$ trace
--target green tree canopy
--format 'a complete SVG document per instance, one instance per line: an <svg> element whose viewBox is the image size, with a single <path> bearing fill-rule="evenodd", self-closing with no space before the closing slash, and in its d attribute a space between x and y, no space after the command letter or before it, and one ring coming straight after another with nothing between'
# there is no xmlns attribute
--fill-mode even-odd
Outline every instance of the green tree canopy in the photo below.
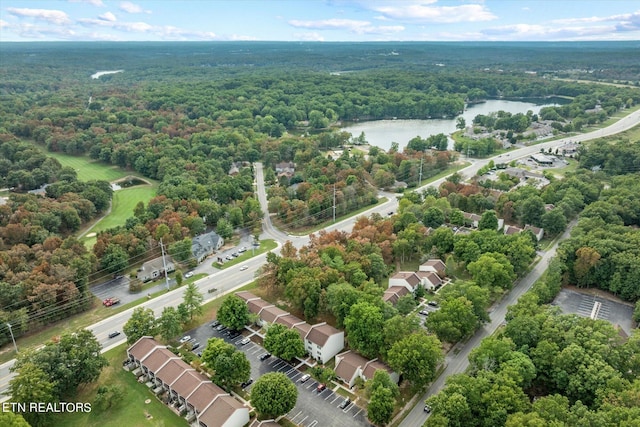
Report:
<svg viewBox="0 0 640 427"><path fill-rule="evenodd" d="M388 352L388 363L395 371L401 374L419 388L429 383L434 377L438 365L442 360L441 342L434 336L422 332L418 332L409 335L396 342Z"/></svg>
<svg viewBox="0 0 640 427"><path fill-rule="evenodd" d="M260 377L255 383L251 391L251 404L263 418L276 418L287 413L292 410L296 403L298 395L297 388L285 374L278 372L271 372Z"/></svg>
<svg viewBox="0 0 640 427"><path fill-rule="evenodd" d="M296 357L303 357L306 353L303 342L299 334L295 330L286 328L284 325L278 324L273 324L268 327L263 344L266 350L276 356L288 361Z"/></svg>
<svg viewBox="0 0 640 427"><path fill-rule="evenodd" d="M240 330L249 322L249 311L246 303L242 299L235 295L229 295L223 301L217 315L218 322L231 329Z"/></svg>
<svg viewBox="0 0 640 427"><path fill-rule="evenodd" d="M223 388L228 389L232 386L248 380L250 376L251 368L250 364L244 352L238 350L232 345L219 338L209 338L206 348L202 352L201 360L212 374L212 381Z"/></svg>
<svg viewBox="0 0 640 427"><path fill-rule="evenodd" d="M157 325L154 313L150 308L140 307L135 308L130 317L123 327L123 331L127 337L127 341L130 345L134 343L143 336L155 336L157 332Z"/></svg>

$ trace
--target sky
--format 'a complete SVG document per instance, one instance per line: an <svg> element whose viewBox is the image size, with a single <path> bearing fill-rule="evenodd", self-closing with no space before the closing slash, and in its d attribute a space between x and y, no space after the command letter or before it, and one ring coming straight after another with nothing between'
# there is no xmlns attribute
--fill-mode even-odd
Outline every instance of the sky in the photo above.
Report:
<svg viewBox="0 0 640 427"><path fill-rule="evenodd" d="M0 5L0 42L27 41L325 41L545 41L640 40L640 2L636 0L323 0L148 0L126 1L96 0L1 0Z"/></svg>

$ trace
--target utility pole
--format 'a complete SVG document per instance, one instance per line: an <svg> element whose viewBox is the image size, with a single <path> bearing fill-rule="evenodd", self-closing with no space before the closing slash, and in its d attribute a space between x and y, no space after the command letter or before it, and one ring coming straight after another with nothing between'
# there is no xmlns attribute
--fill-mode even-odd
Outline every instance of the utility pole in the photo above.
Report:
<svg viewBox="0 0 640 427"><path fill-rule="evenodd" d="M14 347L16 353L18 353L18 351L14 336L12 330L12 325L9 323L7 323L7 325L9 329L13 343Z"/></svg>
<svg viewBox="0 0 640 427"><path fill-rule="evenodd" d="M419 179L419 186L417 187L421 187L422 181L422 175L423 161L423 157L421 157L420 162Z"/></svg>
<svg viewBox="0 0 640 427"><path fill-rule="evenodd" d="M333 221L335 224L336 218L336 189L335 184L334 182L333 189Z"/></svg>
<svg viewBox="0 0 640 427"><path fill-rule="evenodd" d="M162 253L162 257L164 272L166 285L168 290L170 289L167 272L167 268L166 265L164 248L162 240L162 237L160 240L160 244Z"/></svg>

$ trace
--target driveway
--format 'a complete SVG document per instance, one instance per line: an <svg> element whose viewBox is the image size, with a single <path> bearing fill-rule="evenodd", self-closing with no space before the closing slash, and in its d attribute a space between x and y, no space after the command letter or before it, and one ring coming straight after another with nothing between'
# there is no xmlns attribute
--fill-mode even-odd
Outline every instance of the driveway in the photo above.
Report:
<svg viewBox="0 0 640 427"><path fill-rule="evenodd" d="M371 426L366 417L366 410L351 403L344 409L338 407L345 399L330 389L326 389L318 394L317 390L318 382L311 379L302 384L298 381L304 374L300 371L286 362L273 356L261 362L258 357L267 352L263 347L252 341L245 345L240 344L241 340L251 334L245 329L242 334L231 341L224 330L218 331L210 326L210 322L186 333L201 343L201 347L194 352L198 353L205 347L207 339L212 337L221 338L232 344L245 353L251 365L251 377L254 381L264 374L271 372L282 372L292 380L298 389L298 397L295 407L285 416L298 426L311 427ZM250 392L253 384L244 389Z"/></svg>

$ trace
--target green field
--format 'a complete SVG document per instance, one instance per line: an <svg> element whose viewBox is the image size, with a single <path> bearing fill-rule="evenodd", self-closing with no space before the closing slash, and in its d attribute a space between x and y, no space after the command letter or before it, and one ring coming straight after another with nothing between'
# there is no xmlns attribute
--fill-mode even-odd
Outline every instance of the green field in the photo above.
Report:
<svg viewBox="0 0 640 427"><path fill-rule="evenodd" d="M76 170L79 181L99 180L103 180L111 182L125 177L131 174L116 166L107 165L101 162L93 160L85 156L76 156L60 153L46 151L43 147L34 143L33 145L42 151L48 156L52 157L58 160L62 166L67 166Z"/></svg>
<svg viewBox="0 0 640 427"><path fill-rule="evenodd" d="M144 185L118 190L113 193L111 212L98 222L91 229L88 234L93 236L92 232L95 233L124 224L127 218L133 216L134 209L137 203L141 201L146 205L149 200L155 196L156 190L155 185ZM95 242L95 237L86 237L84 240L86 246L92 247Z"/></svg>

